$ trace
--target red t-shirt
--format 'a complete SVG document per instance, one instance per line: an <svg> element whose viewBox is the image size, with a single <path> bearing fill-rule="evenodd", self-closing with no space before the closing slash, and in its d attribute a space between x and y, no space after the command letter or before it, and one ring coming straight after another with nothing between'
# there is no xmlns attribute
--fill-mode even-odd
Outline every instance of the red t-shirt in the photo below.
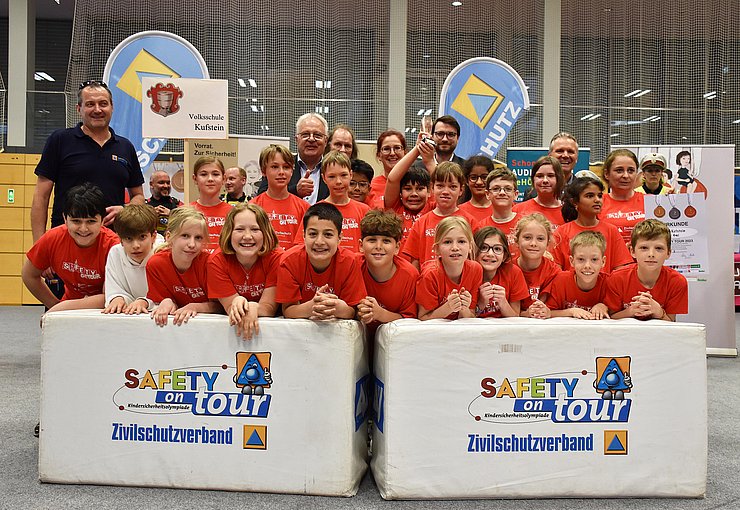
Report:
<svg viewBox="0 0 740 510"><path fill-rule="evenodd" d="M376 204L380 204L380 209L384 208L384 195L387 181L387 177L381 174L374 177L370 184L370 188L369 197L367 201L374 206Z"/></svg>
<svg viewBox="0 0 740 510"><path fill-rule="evenodd" d="M652 298L660 304L668 314L688 314L688 284L685 277L673 269L665 266L661 267L661 272L656 283L652 289L647 289L639 280L637 273L638 266L634 264L614 271L609 277L604 302L612 313L628 307L634 297L640 292L650 292Z"/></svg>
<svg viewBox="0 0 740 510"><path fill-rule="evenodd" d="M515 233L517 223L523 216L519 213L515 213L512 219L508 221L500 223L493 220L492 216L490 215L483 220L475 224L472 231L476 232L481 228L488 226L497 228L503 232L507 237L507 239L509 250L513 258L518 256L519 248L516 242Z"/></svg>
<svg viewBox="0 0 740 510"><path fill-rule="evenodd" d="M511 262L500 265L490 284L499 285L505 288L506 292L506 298L509 303L514 302L521 301L529 298L530 292L522 271L519 267ZM478 312L478 317L489 318L501 317L501 312L499 306L491 300L482 311Z"/></svg>
<svg viewBox="0 0 740 510"><path fill-rule="evenodd" d="M206 249L209 253L213 253L219 246L219 238L225 222L225 218L233 207L224 201L214 206L203 206L196 201L189 204L203 213L206 218L207 226L209 234L209 241Z"/></svg>
<svg viewBox="0 0 740 510"><path fill-rule="evenodd" d="M644 200L644 194L638 193L634 193L631 199L623 201L614 199L606 193L603 198L603 203L599 219L616 226L625 244L629 246L631 242L631 234L633 229L636 224L645 219Z"/></svg>
<svg viewBox="0 0 740 510"><path fill-rule="evenodd" d="M513 211L519 213L522 217L536 212L544 215L552 225L553 231L554 232L556 228L565 223L562 215L562 211L561 207L550 208L542 206L534 199L530 199L520 203L514 204Z"/></svg>
<svg viewBox="0 0 740 510"><path fill-rule="evenodd" d="M585 310L589 310L594 306L604 301L606 290L607 275L603 273L597 274L597 282L594 288L588 291L583 291L577 286L576 281L575 271L572 269L562 272L556 276L548 288L548 296L545 304L552 310L565 310L571 308L580 308Z"/></svg>
<svg viewBox="0 0 740 510"><path fill-rule="evenodd" d="M627 264L632 263L633 260L617 229L614 225L601 221L594 227L583 227L577 224L575 220L559 226L554 235L554 247L552 251L553 258L564 270L568 270L572 267L569 260L570 252L569 244L571 239L581 232L588 231L594 231L602 233L606 241L606 249L605 253L606 261L600 272L610 273L616 267Z"/></svg>
<svg viewBox="0 0 740 510"><path fill-rule="evenodd" d="M435 263L429 264L423 269L417 285L416 300L418 304L424 307L426 311L433 311L445 303L449 294L454 290L460 291L463 287L472 295L470 309L474 311L477 305L479 288L482 283L483 269L477 262L470 260L465 260L460 283L456 284L447 276L441 263ZM458 313L454 312L445 318L454 319L458 318Z"/></svg>
<svg viewBox="0 0 740 510"><path fill-rule="evenodd" d="M529 290L529 297L524 298L521 303L521 310L527 310L531 305L533 300L540 299L540 295L548 293L548 287L553 280L562 270L556 263L549 259L543 257L539 267L532 271L522 271Z"/></svg>
<svg viewBox="0 0 740 510"><path fill-rule="evenodd" d="M250 301L257 302L261 297L264 289L275 286L277 282L277 274L282 250L277 248L259 258L249 270L244 269L235 255L226 255L218 250L211 255L208 262L208 297L212 299L229 297L237 294L244 297Z"/></svg>
<svg viewBox="0 0 740 510"><path fill-rule="evenodd" d="M436 259L433 248L437 225L445 218L432 210L424 215L415 222L410 232L402 251L403 256L409 261L418 260L421 268L426 262ZM464 217L471 226L474 221L472 217L463 211L459 209L451 215Z"/></svg>
<svg viewBox="0 0 740 510"><path fill-rule="evenodd" d="M299 198L293 194L289 194L287 199L272 199L265 191L250 201L264 209L277 236L281 248L288 249L294 245L296 236L301 229L303 217L309 206L308 202Z"/></svg>
<svg viewBox="0 0 740 510"><path fill-rule="evenodd" d="M156 303L160 303L166 298L172 299L179 308L190 303L202 303L208 301L207 290L207 266L209 255L205 250L194 259L190 267L184 273L180 273L173 262L170 248L153 254L146 266L146 274L148 286L147 297Z"/></svg>
<svg viewBox="0 0 740 510"><path fill-rule="evenodd" d="M356 306L367 294L354 254L349 250L339 247L328 268L320 273L316 272L309 261L305 246L296 246L285 252L279 265L277 280L277 290L276 302L281 303L306 302L313 298L317 290L324 285L329 285L329 292L335 294L349 306Z"/></svg>
<svg viewBox="0 0 740 510"><path fill-rule="evenodd" d="M463 203L459 205L460 210L464 211L474 219L474 224L484 221L486 218L490 218L493 212L493 205L483 208L477 207L473 205L470 201Z"/></svg>
<svg viewBox="0 0 740 510"><path fill-rule="evenodd" d="M370 274L363 254L357 254L358 259L368 297L374 297L383 308L391 312L400 314L405 318L416 318L417 314L416 295L416 286L419 276L418 270L406 260L398 256L394 257L394 263L397 269L393 276L387 282L377 282Z"/></svg>
<svg viewBox="0 0 740 510"><path fill-rule="evenodd" d="M430 212L433 208L428 200L424 207L417 212L413 213L407 210L400 201L399 201L391 210L401 217L403 224L403 231L400 246L401 250L402 250L413 226L423 215Z"/></svg>
<svg viewBox="0 0 740 510"><path fill-rule="evenodd" d="M78 299L88 296L103 294L105 270L108 253L113 246L119 243L119 237L106 227L102 227L93 245L84 248L77 245L69 233L66 225L61 225L47 231L31 248L27 253L27 257L34 267L42 271L50 267L61 279L65 286L65 292L61 300Z"/></svg>
<svg viewBox="0 0 740 510"><path fill-rule="evenodd" d="M354 253L359 253L359 242L361 238L360 222L365 215L370 209L366 204L350 199L349 204L339 205L333 204L339 211L342 215L343 220L342 223L341 240L339 246L347 249ZM301 225L299 231L296 235L294 241L294 245L304 244L304 232L303 225ZM320 202L329 203L326 200Z"/></svg>

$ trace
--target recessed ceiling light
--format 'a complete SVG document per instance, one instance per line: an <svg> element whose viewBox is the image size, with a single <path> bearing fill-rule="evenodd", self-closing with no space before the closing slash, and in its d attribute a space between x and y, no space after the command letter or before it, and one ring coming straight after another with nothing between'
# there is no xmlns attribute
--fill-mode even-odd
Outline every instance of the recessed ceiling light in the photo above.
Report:
<svg viewBox="0 0 740 510"><path fill-rule="evenodd" d="M429 59L427 58L431 58L431 55L427 54L425 54L421 56L423 57L421 58Z"/></svg>
<svg viewBox="0 0 740 510"><path fill-rule="evenodd" d="M257 88L257 84L255 80L250 78L249 80L248 78L249 85L253 88Z"/></svg>
<svg viewBox="0 0 740 510"><path fill-rule="evenodd" d="M651 92L651 89L646 89L641 91L632 97L636 98L641 97Z"/></svg>
<svg viewBox="0 0 740 510"><path fill-rule="evenodd" d="M457 1L453 1L451 5L455 7L462 6L462 3L463 2L455 0Z"/></svg>
<svg viewBox="0 0 740 510"><path fill-rule="evenodd" d="M245 82L242 78L238 78L238 82L241 87L246 87L246 83Z"/></svg>

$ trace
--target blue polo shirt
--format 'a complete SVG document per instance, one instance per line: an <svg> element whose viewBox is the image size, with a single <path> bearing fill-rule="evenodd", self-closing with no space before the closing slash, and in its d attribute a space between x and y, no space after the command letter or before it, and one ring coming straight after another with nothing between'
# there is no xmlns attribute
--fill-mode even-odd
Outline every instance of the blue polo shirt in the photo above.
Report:
<svg viewBox="0 0 740 510"><path fill-rule="evenodd" d="M124 204L126 188L132 188L140 186L145 182L135 149L130 140L115 134L110 127L111 137L102 147L82 131L81 121L76 127L56 130L48 138L39 163L35 170L35 174L54 181L54 200L51 219L52 227L63 224L62 213L66 194L70 188L88 182L98 186L103 192L107 206Z"/></svg>

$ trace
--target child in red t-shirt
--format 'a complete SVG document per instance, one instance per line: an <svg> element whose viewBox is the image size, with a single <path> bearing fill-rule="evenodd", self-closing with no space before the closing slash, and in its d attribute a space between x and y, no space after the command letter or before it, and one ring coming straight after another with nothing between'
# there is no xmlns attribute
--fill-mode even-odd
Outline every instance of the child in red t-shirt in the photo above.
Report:
<svg viewBox="0 0 740 510"><path fill-rule="evenodd" d="M402 318L415 318L417 313L416 304L416 286L419 275L418 271L408 262L398 256L402 227L402 221L395 213L371 210L361 222L362 237L360 247L361 256L360 265L367 295L358 305L358 316L363 323L385 323Z"/></svg>
<svg viewBox="0 0 740 510"><path fill-rule="evenodd" d="M495 168L486 179L486 193L492 204L492 213L472 227L474 231L486 226L495 227L501 230L507 238L509 248L513 258L519 253L514 234L517 223L523 216L513 211L514 202L518 194L516 175L507 168Z"/></svg>
<svg viewBox="0 0 740 510"><path fill-rule="evenodd" d="M460 209L474 218L476 224L492 216L493 210L492 203L487 192L486 184L488 175L494 170L493 160L480 154L467 159L462 166L463 171L466 181L466 191L464 195L464 202L460 205Z"/></svg>
<svg viewBox="0 0 740 510"><path fill-rule="evenodd" d="M676 314L688 314L688 284L685 277L673 269L663 265L670 256L671 250L671 233L666 224L656 219L649 219L637 224L632 231L631 244L631 252L638 263L619 269L611 274L608 281L605 301L614 319L629 317L640 319L657 319L675 322Z"/></svg>
<svg viewBox="0 0 740 510"><path fill-rule="evenodd" d="M103 308L105 302L104 287L105 266L109 250L119 242L118 237L110 230L103 226L102 221L106 214L105 198L99 187L86 183L70 189L67 194L63 213L64 224L47 231L30 249L22 269L22 280L29 291L51 311L78 309ZM64 284L65 292L60 302L45 283L42 276L47 267L57 274Z"/></svg>
<svg viewBox="0 0 740 510"><path fill-rule="evenodd" d="M193 179L199 193L199 198L190 204L204 215L206 219L208 232L208 241L205 249L212 254L218 247L220 233L223 227L226 216L231 209L231 205L221 200L220 196L224 178L224 166L220 159L212 156L202 156L194 163Z"/></svg>
<svg viewBox="0 0 740 510"><path fill-rule="evenodd" d="M473 217L458 208L458 200L462 196L464 184L464 176L459 165L448 161L440 164L436 167L431 177L433 198L436 205L434 209L420 218L413 226L403 249L403 255L416 267L421 268L426 262L435 260L437 255L434 251L436 226L447 216L459 216L466 220L470 226L475 222Z"/></svg>
<svg viewBox="0 0 740 510"><path fill-rule="evenodd" d="M228 213L220 238L220 248L210 256L208 263L208 297L219 301L229 317L230 325L236 326L237 336L242 336L247 340L259 332L258 317L274 317L277 309L275 298L278 268L282 251L278 246L277 237L264 210L253 203L239 203Z"/></svg>
<svg viewBox="0 0 740 510"><path fill-rule="evenodd" d="M477 259L483 269L483 282L479 289L479 297L476 310L478 317L490 318L497 317L519 317L521 300L529 297L529 290L521 269L511 262L511 258L506 237L502 231L494 227L486 226L475 232L474 239L478 254Z"/></svg>
<svg viewBox="0 0 740 510"><path fill-rule="evenodd" d="M362 278L359 277L359 266L352 252L339 246L342 232L342 215L334 205L324 202L320 202L308 208L303 218L304 244L295 246L283 254L278 271L276 301L283 305L283 313L286 318L307 318L315 320L350 319L355 316L355 306L367 295Z"/></svg>
<svg viewBox="0 0 740 510"><path fill-rule="evenodd" d="M261 171L269 186L266 191L256 196L251 202L264 209L277 236L280 246L286 250L294 245L305 213L309 206L308 202L288 192L288 185L294 169L294 156L287 147L280 145L270 145L261 151L259 161Z"/></svg>
<svg viewBox="0 0 740 510"><path fill-rule="evenodd" d="M171 212L165 237L165 243L159 246L147 263L146 270L148 289L147 297L157 304L151 315L157 325L166 326L169 315L174 315L173 324L181 325L199 313L214 313L220 310L220 304L207 300L207 269L208 253L204 251L208 232L204 214L190 206L175 209Z"/></svg>
<svg viewBox="0 0 740 510"><path fill-rule="evenodd" d="M349 186L352 176L351 164L346 155L337 151L331 151L322 158L321 177L326 184L329 191L328 197L322 201L334 205L338 210L343 218L342 222L340 246L354 253L359 253L360 227L360 221L370 209L368 205L351 199L349 195ZM295 243L303 236L303 232L301 232Z"/></svg>
<svg viewBox="0 0 740 510"><path fill-rule="evenodd" d="M570 241L570 263L573 268L557 275L549 287L549 291L546 302L552 317L570 317L594 320L609 318L608 309L603 302L606 290L607 275L600 271L605 261L606 240L600 232L586 231L578 234Z"/></svg>
<svg viewBox="0 0 740 510"><path fill-rule="evenodd" d="M515 261L518 266L522 271L529 290L529 296L521 301L521 316L535 318L548 318L548 311L544 303L548 286L555 276L561 272L561 268L549 258L545 256L552 237L552 229L549 220L543 215L539 213L533 213L523 217L517 224L515 235L520 255Z"/></svg>
<svg viewBox="0 0 740 510"><path fill-rule="evenodd" d="M602 271L608 274L615 268L631 263L632 259L627 248L622 239L618 229L612 224L599 220L598 216L602 208L604 186L600 179L592 175L579 177L566 187L562 210L565 223L557 228L554 236L555 244L553 251L554 260L565 270L571 269L569 241L577 234L584 231L596 231L601 233L606 241L605 262Z"/></svg>
<svg viewBox="0 0 740 510"><path fill-rule="evenodd" d="M478 290L482 282L483 270L479 263L472 260L474 247L472 232L468 222L462 217L452 216L441 220L436 229L434 248L438 259L425 264L417 288L418 318L422 320L441 318L453 319L475 317L475 308L478 301Z"/></svg>

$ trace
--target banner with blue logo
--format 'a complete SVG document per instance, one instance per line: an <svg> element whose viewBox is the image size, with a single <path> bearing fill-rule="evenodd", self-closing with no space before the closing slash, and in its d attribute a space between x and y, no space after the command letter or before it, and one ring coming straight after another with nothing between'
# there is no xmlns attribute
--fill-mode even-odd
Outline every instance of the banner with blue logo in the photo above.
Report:
<svg viewBox="0 0 740 510"><path fill-rule="evenodd" d="M487 57L477 57L459 64L449 75L443 85L440 101L439 115L451 115L460 122L461 130L459 141L455 151L458 156L466 158L479 154L494 158L498 152L515 123L529 107L529 96L523 80L514 69L503 61Z"/></svg>
<svg viewBox="0 0 740 510"><path fill-rule="evenodd" d="M112 52L106 64L103 78L111 90L115 110L110 125L116 133L128 138L135 145L144 176L149 174L148 168L168 140L161 138L142 138L142 77L167 78L209 78L209 74L205 61L196 48L186 40L176 35L161 31L146 31L132 35L120 43Z"/></svg>

